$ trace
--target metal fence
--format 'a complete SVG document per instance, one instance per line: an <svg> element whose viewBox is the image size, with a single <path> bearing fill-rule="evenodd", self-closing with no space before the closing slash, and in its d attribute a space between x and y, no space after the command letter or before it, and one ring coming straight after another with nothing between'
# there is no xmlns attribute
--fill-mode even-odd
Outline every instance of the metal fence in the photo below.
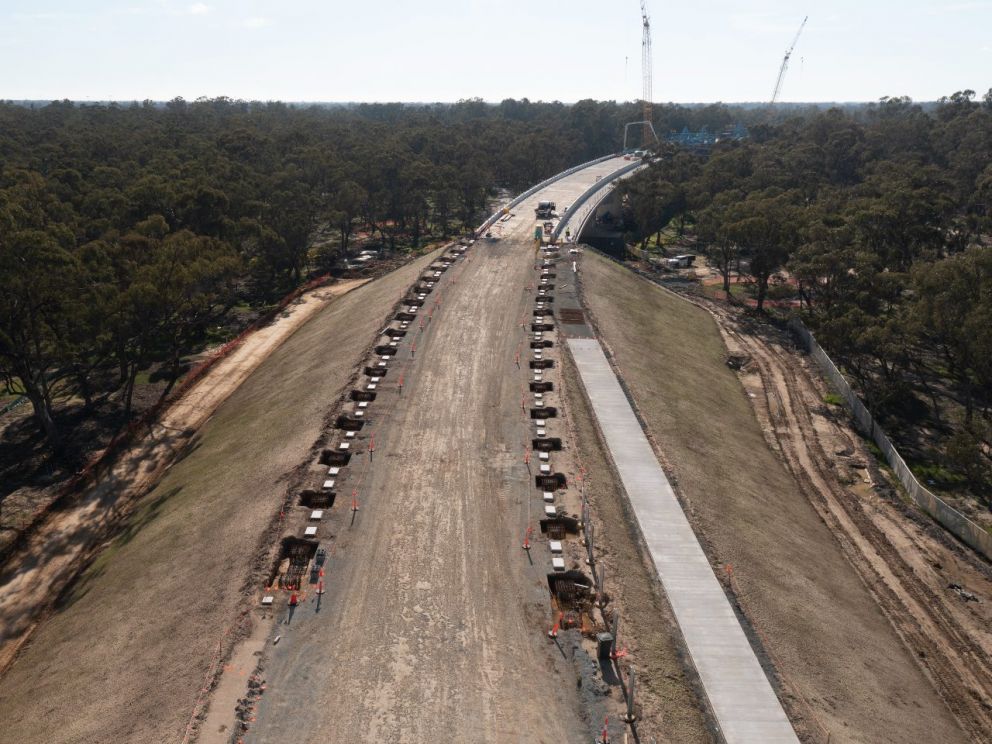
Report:
<svg viewBox="0 0 992 744"><path fill-rule="evenodd" d="M27 403L29 399L25 396L22 396L9 403L3 407L0 411L0 417L7 413L14 410L19 407Z"/></svg>
<svg viewBox="0 0 992 744"><path fill-rule="evenodd" d="M874 441L912 500L925 512L963 542L992 560L992 534L955 509L923 486L912 472L885 433L853 390L842 373L819 345L812 334L797 317L790 320L790 328L816 362L825 376L845 402L860 430Z"/></svg>

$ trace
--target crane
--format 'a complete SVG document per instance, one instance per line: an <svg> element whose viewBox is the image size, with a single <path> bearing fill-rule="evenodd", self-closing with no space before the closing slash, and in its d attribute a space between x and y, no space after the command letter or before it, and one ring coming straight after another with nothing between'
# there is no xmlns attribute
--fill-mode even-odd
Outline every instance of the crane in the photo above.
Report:
<svg viewBox="0 0 992 744"><path fill-rule="evenodd" d="M808 16L805 16L790 46L784 56L777 79L770 105L775 104L780 94L783 82L791 55L808 20Z"/></svg>
<svg viewBox="0 0 992 744"><path fill-rule="evenodd" d="M652 53L650 23L645 0L641 0L642 36L642 92L643 118L642 148L647 146L649 133L654 137L654 130L652 124L652 102L653 98L652 83Z"/></svg>

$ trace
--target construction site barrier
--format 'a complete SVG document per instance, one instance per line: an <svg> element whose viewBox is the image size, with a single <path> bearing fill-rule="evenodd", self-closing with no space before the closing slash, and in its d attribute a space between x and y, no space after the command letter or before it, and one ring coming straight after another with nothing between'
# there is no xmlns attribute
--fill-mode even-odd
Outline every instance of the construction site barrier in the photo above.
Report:
<svg viewBox="0 0 992 744"><path fill-rule="evenodd" d="M516 197L507 204L502 206L485 221L476 231L476 236L482 236L489 227L502 217L504 210L511 210L522 202L542 189L555 182L593 165L618 157L614 152L568 169L549 178L530 188Z"/></svg>
<svg viewBox="0 0 992 744"><path fill-rule="evenodd" d="M920 483L883 430L851 387L842 373L822 348L799 318L793 317L788 324L796 339L816 362L822 373L834 389L843 399L858 429L876 444L890 467L914 503L936 522L962 542L988 559L992 560L992 534L927 489ZM659 283L655 277L589 245L584 247L628 269L684 301L691 301Z"/></svg>
<svg viewBox="0 0 992 744"><path fill-rule="evenodd" d="M14 410L27 403L29 399L25 396L22 396L4 406L0 411L0 417L7 413Z"/></svg>
<svg viewBox="0 0 992 744"><path fill-rule="evenodd" d="M817 364L836 392L842 397L858 428L878 446L887 462L910 497L923 511L963 542L986 557L992 559L992 534L931 492L920 483L883 430L854 391L842 373L822 348L799 318L792 318L789 322L790 329Z"/></svg>

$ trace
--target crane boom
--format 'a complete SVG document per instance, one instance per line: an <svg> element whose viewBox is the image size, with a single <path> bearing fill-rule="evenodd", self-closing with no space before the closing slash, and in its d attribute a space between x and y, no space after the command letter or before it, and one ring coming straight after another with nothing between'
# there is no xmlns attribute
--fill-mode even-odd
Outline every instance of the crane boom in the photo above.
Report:
<svg viewBox="0 0 992 744"><path fill-rule="evenodd" d="M652 74L653 70L650 22L645 0L641 0L642 36L642 98L643 114L642 118L644 122L642 134L642 147L647 147L649 133L653 136L654 132L651 126L652 116L652 103L653 95Z"/></svg>
<svg viewBox="0 0 992 744"><path fill-rule="evenodd" d="M776 103L780 93L791 55L808 20L808 16L805 16L790 46L786 52L783 59L777 79L770 105Z"/></svg>

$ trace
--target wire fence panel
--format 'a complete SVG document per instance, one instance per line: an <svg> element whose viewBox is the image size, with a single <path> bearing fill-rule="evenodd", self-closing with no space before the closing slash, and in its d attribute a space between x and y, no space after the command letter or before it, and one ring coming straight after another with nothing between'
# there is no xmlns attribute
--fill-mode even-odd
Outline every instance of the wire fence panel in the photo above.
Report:
<svg viewBox="0 0 992 744"><path fill-rule="evenodd" d="M888 464L913 501L925 512L964 543L992 560L992 535L987 531L923 486L912 472L891 441L877 423L836 365L819 345L812 334L798 318L792 318L789 324L792 331L816 362L836 392L843 398L859 429L873 440Z"/></svg>

